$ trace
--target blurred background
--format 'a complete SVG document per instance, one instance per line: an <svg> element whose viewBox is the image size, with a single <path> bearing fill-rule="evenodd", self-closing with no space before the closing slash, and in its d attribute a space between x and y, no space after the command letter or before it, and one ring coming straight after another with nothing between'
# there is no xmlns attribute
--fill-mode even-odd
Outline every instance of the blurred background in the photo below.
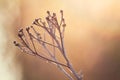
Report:
<svg viewBox="0 0 120 80"><path fill-rule="evenodd" d="M0 0L0 80L67 80L67 79L57 68L57 67L51 64L44 62L44 61L32 56L22 53L18 48L14 47L13 43L11 43L15 40L18 40L17 36L17 32L20 27L25 27L31 25L34 19L39 17L43 18L47 15L46 12L48 10L54 12L59 16L59 12L61 9L64 11L64 15L66 22L67 25L65 35L65 45L68 56L74 67L78 73L81 69L82 70L84 75L84 79L82 80L120 80L120 1L118 0Z"/></svg>

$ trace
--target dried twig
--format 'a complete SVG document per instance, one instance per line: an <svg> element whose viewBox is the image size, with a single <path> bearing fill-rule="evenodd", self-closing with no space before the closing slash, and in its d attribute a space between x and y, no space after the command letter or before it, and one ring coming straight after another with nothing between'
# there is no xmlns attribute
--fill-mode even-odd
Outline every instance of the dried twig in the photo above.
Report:
<svg viewBox="0 0 120 80"><path fill-rule="evenodd" d="M26 52L26 53L34 55L49 62L51 62L57 65L60 70L61 71L67 76L69 80L74 80L74 79L65 68L66 68L71 71L74 76L76 79L77 80L82 80L82 74L78 75L78 74L73 67L70 62L67 56L64 45L64 33L66 25L65 23L65 19L63 17L63 12L61 9L60 14L61 12L61 18L60 23L58 22L57 17L55 13L54 12L52 16L48 10L47 12L48 16L46 18L46 22L43 22L41 18L35 19L35 21L34 21L32 26L26 28L26 36L24 31L23 33L23 29L20 29L18 33L18 37L20 38L21 42L21 44L16 42L15 40L14 42L15 46L19 47L22 51ZM50 57L49 59L47 56L42 56L41 54L42 52L37 51L37 47L35 43L36 43L42 46L42 47ZM56 56L57 54L56 49L58 49L63 57L65 59L66 63L63 63L58 60ZM43 36L39 33L40 32L36 30L36 27L39 28L43 29L45 31ZM50 37L52 41L50 43L50 39L46 40L46 34ZM52 50L49 48L52 47ZM47 26L46 24L47 21ZM28 38L29 36L29 40Z"/></svg>

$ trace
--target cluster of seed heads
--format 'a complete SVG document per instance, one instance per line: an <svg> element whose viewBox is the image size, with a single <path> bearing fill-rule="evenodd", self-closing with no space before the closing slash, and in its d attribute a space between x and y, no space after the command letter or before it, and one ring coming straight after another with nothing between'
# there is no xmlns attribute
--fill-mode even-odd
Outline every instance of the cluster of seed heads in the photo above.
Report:
<svg viewBox="0 0 120 80"><path fill-rule="evenodd" d="M66 25L65 20L63 16L63 12L62 10L60 11L61 17L59 21L57 18L56 13L52 13L51 15L50 11L47 11L47 15L48 14L46 18L45 17L46 21L44 21L40 18L34 20L31 26L25 28L25 31L23 28L18 31L18 36L21 42L19 43L16 41L13 42L15 45L16 46L22 50L24 52L28 54L31 54L36 56L49 62L56 64L61 71L70 79L68 80L73 80L72 76L64 69L64 67L68 68L73 74L76 78L78 80L82 80L81 78L76 72L72 66L68 58L67 57L64 46L64 37L65 27ZM40 54L43 52L38 52L36 46L35 42L36 42L42 46L46 51L49 54L50 58L49 58ZM36 27L39 28L43 29L50 37L52 41L53 42L46 41L46 37L45 36L43 37L41 33L37 30L36 31ZM58 49L65 60L66 62L67 63L63 63L58 60L55 54L56 54L55 50ZM52 51L47 47L49 46L53 47L53 51Z"/></svg>

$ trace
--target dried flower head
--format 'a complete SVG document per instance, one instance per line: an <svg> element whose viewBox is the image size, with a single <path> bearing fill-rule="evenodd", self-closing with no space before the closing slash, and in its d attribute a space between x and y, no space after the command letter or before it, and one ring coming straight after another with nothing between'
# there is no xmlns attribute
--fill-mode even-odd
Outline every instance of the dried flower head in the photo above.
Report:
<svg viewBox="0 0 120 80"><path fill-rule="evenodd" d="M29 28L28 26L25 31L22 29L20 29L18 33L18 37L20 38L22 44L20 44L15 41L13 43L23 51L26 53L35 55L40 58L45 60L46 61L56 64L61 71L70 79L68 80L74 80L73 76L71 76L71 74L67 71L70 70L76 79L77 80L82 80L72 66L72 65L69 60L65 51L64 44L64 34L66 23L65 24L65 19L63 17L63 10L60 10L61 16L60 21L60 23L57 19L56 13L53 13L51 17L50 11L47 11L48 16L46 17L46 21L42 21L42 19L41 18L35 19L33 22L33 26L32 24ZM64 63L60 61L59 60L56 56L58 53L55 51L59 51L63 57L66 63ZM41 55L43 54L43 51L42 53L40 49L38 49L38 45L42 46L42 47L45 51L46 53L44 53L45 54L47 54L49 57ZM39 32L35 27L39 28L44 30L44 34L40 34L43 32ZM48 38L49 35L50 39L45 39ZM50 47L52 47L52 51L51 49ZM64 69L67 68L68 70ZM47 38L46 36L47 33ZM28 35L25 35L26 34Z"/></svg>
<svg viewBox="0 0 120 80"><path fill-rule="evenodd" d="M15 41L13 41L14 45L16 46L20 46L19 43L18 43Z"/></svg>

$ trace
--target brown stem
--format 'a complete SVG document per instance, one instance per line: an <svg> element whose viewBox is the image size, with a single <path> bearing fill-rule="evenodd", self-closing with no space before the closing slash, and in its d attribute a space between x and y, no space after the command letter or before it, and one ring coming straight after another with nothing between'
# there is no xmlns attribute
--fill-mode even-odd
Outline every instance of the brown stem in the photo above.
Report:
<svg viewBox="0 0 120 80"><path fill-rule="evenodd" d="M62 51L64 57L67 63L68 67L72 72L74 76L75 76L77 80L83 80L81 79L80 79L78 75L77 74L77 73L74 69L67 57L64 46L64 42L62 36L60 29L59 32L61 41Z"/></svg>

